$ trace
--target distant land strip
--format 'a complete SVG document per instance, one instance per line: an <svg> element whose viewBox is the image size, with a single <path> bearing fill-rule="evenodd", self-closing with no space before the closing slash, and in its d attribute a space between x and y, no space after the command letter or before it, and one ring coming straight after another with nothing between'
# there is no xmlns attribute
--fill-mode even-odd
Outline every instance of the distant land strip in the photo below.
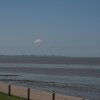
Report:
<svg viewBox="0 0 100 100"><path fill-rule="evenodd" d="M32 55L12 55L14 56L10 55L0 55L0 63L26 63L41 64L83 64L96 65L100 65L100 57L73 57L59 56L46 56Z"/></svg>

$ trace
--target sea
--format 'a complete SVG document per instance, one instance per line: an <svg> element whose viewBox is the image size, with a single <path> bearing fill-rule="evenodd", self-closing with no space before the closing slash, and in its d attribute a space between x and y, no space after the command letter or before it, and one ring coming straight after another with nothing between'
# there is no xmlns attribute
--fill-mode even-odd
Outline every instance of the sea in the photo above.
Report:
<svg viewBox="0 0 100 100"><path fill-rule="evenodd" d="M54 91L57 93L63 94L65 95L76 96L84 98L91 100L100 100L100 65L73 65L55 64L29 64L11 63L0 63L0 82L2 82L10 84L18 85L20 86L33 88L45 91L50 91L50 92Z"/></svg>

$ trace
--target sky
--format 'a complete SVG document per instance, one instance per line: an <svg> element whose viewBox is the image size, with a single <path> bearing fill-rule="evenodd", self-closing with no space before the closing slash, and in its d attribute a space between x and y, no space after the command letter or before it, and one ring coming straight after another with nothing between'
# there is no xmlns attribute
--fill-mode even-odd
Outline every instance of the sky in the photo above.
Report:
<svg viewBox="0 0 100 100"><path fill-rule="evenodd" d="M100 0L0 0L0 55L59 55L63 56L80 57L100 57Z"/></svg>

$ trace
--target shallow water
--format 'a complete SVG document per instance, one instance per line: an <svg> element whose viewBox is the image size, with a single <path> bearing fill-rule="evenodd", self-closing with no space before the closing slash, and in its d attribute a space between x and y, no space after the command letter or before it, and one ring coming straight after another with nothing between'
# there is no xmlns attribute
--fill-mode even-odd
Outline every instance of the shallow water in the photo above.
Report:
<svg viewBox="0 0 100 100"><path fill-rule="evenodd" d="M50 91L56 91L56 92L68 95L79 96L84 98L88 98L91 100L100 100L100 66L96 66L82 65L57 65L39 64L14 64L10 63L6 64L1 63L0 66L0 81L9 83L14 84L25 86L33 88L35 88Z"/></svg>

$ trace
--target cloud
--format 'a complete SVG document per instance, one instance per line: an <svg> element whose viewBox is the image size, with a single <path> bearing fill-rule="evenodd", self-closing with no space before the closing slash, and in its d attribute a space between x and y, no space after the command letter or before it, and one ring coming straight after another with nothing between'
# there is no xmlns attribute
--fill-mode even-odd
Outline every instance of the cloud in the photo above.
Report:
<svg viewBox="0 0 100 100"><path fill-rule="evenodd" d="M33 41L35 42L33 43L38 44L43 42L43 40L39 39L37 39Z"/></svg>

